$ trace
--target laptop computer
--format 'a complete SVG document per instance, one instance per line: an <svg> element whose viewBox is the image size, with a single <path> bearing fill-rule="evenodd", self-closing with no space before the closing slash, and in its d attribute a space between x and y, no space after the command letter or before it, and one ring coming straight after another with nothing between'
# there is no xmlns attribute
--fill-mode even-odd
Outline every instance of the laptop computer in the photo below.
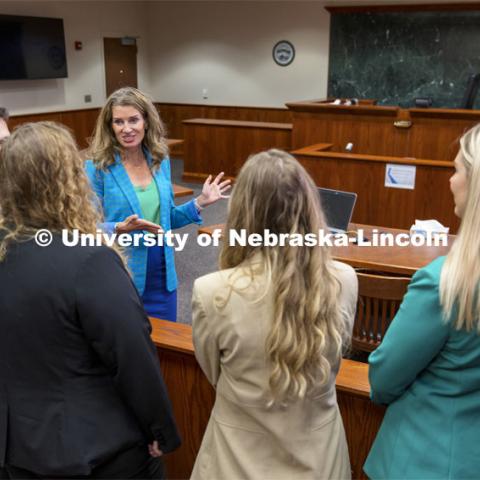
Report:
<svg viewBox="0 0 480 480"><path fill-rule="evenodd" d="M318 188L319 192L321 204L326 217L327 225L331 232L332 233L345 233L347 230L352 217L353 211L357 197L356 193L335 190L323 188Z"/></svg>

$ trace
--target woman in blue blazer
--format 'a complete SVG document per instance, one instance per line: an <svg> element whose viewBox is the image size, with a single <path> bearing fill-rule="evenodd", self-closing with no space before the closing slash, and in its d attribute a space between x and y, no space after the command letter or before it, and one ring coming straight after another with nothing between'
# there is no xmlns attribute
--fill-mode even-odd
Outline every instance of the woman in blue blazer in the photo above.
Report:
<svg viewBox="0 0 480 480"><path fill-rule="evenodd" d="M199 197L180 206L174 205L168 150L164 135L164 128L157 111L151 100L136 88L127 87L116 91L109 97L98 118L91 149L92 159L86 161L86 171L103 210L105 219L104 230L109 233L148 232L156 235L192 223L201 223L200 210L224 197L224 193L229 187L229 180L221 181L223 172L212 181L208 178ZM148 247L142 243L127 249L127 256L129 269L149 315L174 321L176 320L176 297L177 279L174 264L173 248L169 245Z"/></svg>
<svg viewBox="0 0 480 480"><path fill-rule="evenodd" d="M455 212L462 220L458 236L449 254L436 260L415 274L403 302L382 343L369 357L371 393L372 401L389 405L382 425L363 469L371 479L467 479L478 478L480 470L480 444L478 440L480 428L480 297L478 290L480 281L480 124L467 132L460 141L461 148L455 160L455 172L449 183L454 198Z"/></svg>

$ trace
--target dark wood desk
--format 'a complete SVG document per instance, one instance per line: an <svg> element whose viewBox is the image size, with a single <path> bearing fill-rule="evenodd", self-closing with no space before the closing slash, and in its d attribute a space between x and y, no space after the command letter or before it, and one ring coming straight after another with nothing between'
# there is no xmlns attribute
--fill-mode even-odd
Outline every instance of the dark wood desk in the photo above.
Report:
<svg viewBox="0 0 480 480"><path fill-rule="evenodd" d="M347 263L356 268L366 268L381 271L412 275L419 269L425 266L438 257L447 254L455 238L453 235L449 235L449 239L448 246L440 246L436 247L424 246L420 246L416 247L411 245L403 247L396 246L390 247L359 246L352 244L346 247L333 247L332 252L335 259ZM373 228L382 233L390 233L394 234L403 233L408 233L407 230L370 226L359 224L350 224L350 230L363 229L365 236L371 239Z"/></svg>
<svg viewBox="0 0 480 480"><path fill-rule="evenodd" d="M332 247L331 250L335 259L346 263L356 268L363 268L392 273L397 273L409 275L413 275L417 270L425 266L436 258L447 254L454 240L455 236L449 235L449 246L428 247L428 246L415 247L410 245L403 247L396 246L390 247L359 246L352 244L345 247ZM351 224L349 230L363 229L365 238L371 239L373 229L377 229L381 233L390 233L394 234L403 233L408 233L407 230L396 229L383 227L376 227L359 224ZM224 230L224 223L199 228L198 233L205 233L212 234L214 230Z"/></svg>
<svg viewBox="0 0 480 480"><path fill-rule="evenodd" d="M215 393L200 368L194 356L191 326L150 318L152 326L152 339L156 345L162 370L183 442L178 450L166 456L167 478L183 479L189 478L214 403ZM366 478L362 471L362 467L384 416L385 409L372 403L369 398L368 368L367 364L344 359L336 379L337 397L345 428L351 462L353 478Z"/></svg>

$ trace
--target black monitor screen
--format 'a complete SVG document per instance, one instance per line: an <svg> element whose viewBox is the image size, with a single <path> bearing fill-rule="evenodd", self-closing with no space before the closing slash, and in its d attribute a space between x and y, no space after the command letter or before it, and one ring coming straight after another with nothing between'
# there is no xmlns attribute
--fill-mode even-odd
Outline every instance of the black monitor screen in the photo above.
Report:
<svg viewBox="0 0 480 480"><path fill-rule="evenodd" d="M341 230L347 230L353 211L357 196L356 193L347 192L328 189L323 188L319 188L320 199L326 218L327 223L330 228Z"/></svg>
<svg viewBox="0 0 480 480"><path fill-rule="evenodd" d="M51 18L0 15L0 80L62 78L67 76L67 66L66 59L63 20Z"/></svg>

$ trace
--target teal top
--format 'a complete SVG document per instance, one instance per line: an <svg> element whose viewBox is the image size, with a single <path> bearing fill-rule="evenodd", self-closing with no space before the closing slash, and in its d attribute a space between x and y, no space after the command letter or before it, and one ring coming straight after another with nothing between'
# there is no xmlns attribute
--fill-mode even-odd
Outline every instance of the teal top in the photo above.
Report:
<svg viewBox="0 0 480 480"><path fill-rule="evenodd" d="M159 224L160 211L160 207L159 196L156 184L152 179L151 183L145 187L137 186L133 186L139 202L142 214L142 218L157 224Z"/></svg>
<svg viewBox="0 0 480 480"><path fill-rule="evenodd" d="M371 387L371 397L374 402L389 405L381 427L363 469L371 479L466 479L479 478L480 472L480 337L476 332L457 331L443 319L439 296L440 275L445 257L440 257L414 275L402 304L381 344L369 357L369 376Z"/></svg>

